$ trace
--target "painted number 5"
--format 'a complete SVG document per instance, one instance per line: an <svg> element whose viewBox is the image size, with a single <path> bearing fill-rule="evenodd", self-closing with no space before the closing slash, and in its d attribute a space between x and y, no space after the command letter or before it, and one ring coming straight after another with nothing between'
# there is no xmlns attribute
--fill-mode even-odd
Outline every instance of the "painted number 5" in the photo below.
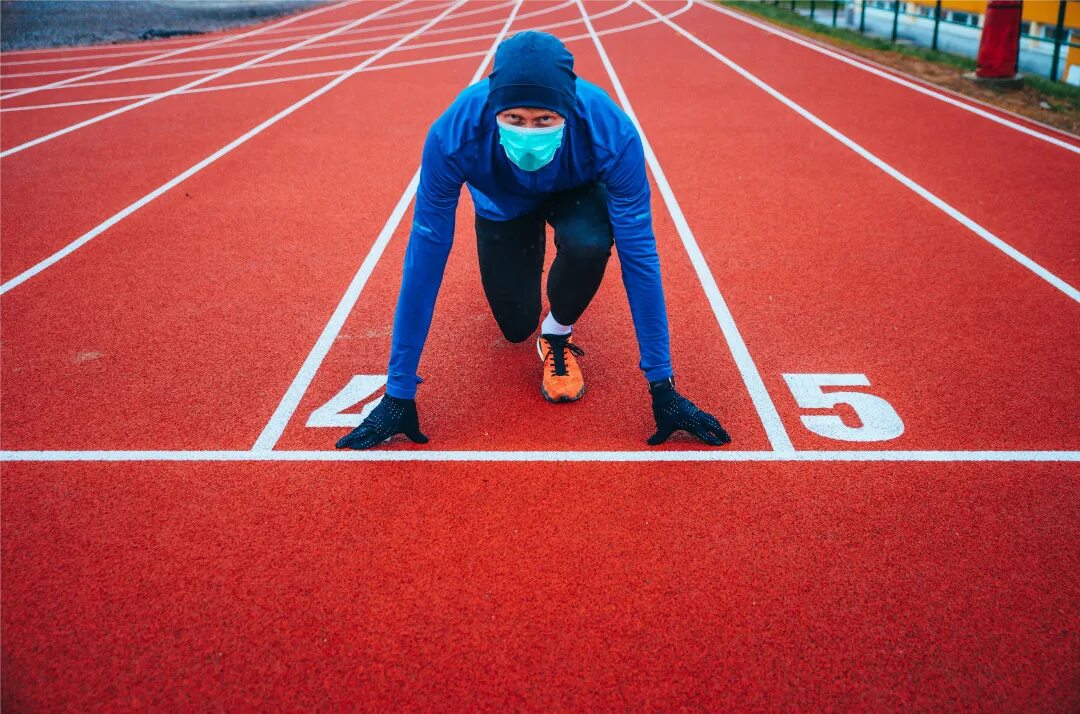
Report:
<svg viewBox="0 0 1080 714"><path fill-rule="evenodd" d="M887 401L877 396L858 391L824 391L822 387L853 386L871 386L869 381L864 374L783 374L784 378L798 405L803 408L831 408L839 404L848 404L855 412L861 422L861 426L848 426L838 415L803 415L800 420L809 431L824 437L837 440L858 442L884 441L898 438L904 431L904 425L898 414Z"/></svg>

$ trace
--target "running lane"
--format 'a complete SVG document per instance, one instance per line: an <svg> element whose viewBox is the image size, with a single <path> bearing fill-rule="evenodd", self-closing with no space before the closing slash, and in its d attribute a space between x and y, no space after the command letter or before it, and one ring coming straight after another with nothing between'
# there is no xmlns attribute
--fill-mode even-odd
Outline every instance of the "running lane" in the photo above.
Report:
<svg viewBox="0 0 1080 714"><path fill-rule="evenodd" d="M465 60L366 74L352 78L260 134L3 297L3 431L5 448L250 448L412 174L427 127L470 77L478 62ZM427 91L415 92L420 76ZM232 137L250 126L234 127Z"/></svg>
<svg viewBox="0 0 1080 714"><path fill-rule="evenodd" d="M213 60L196 58L191 61L182 56L168 60L170 64L149 64L131 68L113 70L66 85L19 96L3 102L4 108L43 104L61 103L116 94L115 87L138 88L143 94L167 91L252 59L252 57ZM111 108L102 108L97 105L74 105L53 108L45 113L8 112L0 138L4 150L9 150L26 142L94 117ZM385 5L373 2L368 8L362 5L329 6L322 14L310 17L309 22L314 23L321 18L331 16L353 21L368 14L377 12ZM57 78L42 77L33 79L33 84L46 85ZM307 16L303 16L294 23L302 31ZM276 50L268 47L260 55L268 54ZM315 36L332 30L316 31L310 33ZM178 74L177 66L185 68L185 74ZM217 47L219 51L230 46L226 43ZM174 62L187 61L183 65L171 64ZM285 47L298 43L299 39Z"/></svg>
<svg viewBox="0 0 1080 714"><path fill-rule="evenodd" d="M457 231L419 370L425 380L417 396L423 431L433 440L428 448L398 439L385 449L503 450L507 449L567 451L645 449L644 439L655 430L646 384L638 365L639 354L615 250L601 289L575 328L578 342L587 353L580 360L587 382L586 396L573 404L548 404L540 394L542 370L533 338L521 344L509 344L501 335L483 295L477 263L472 205L464 191L457 217ZM732 433L737 449L754 450L770 448L760 421L661 197L653 186L653 214L670 321L673 361L680 390L719 418ZM401 224L277 445L283 449L329 449L349 428L329 426L311 416L357 376L386 376L393 317L411 220L409 213ZM569 42L577 74L608 89L609 81L588 37ZM577 8L571 6L557 17L572 20L557 30L560 37L581 36L584 31ZM628 9L605 17L611 30L639 20L638 15ZM663 449L703 448L701 443L681 433ZM548 237L547 267L554 256L554 245ZM619 33L632 43L640 30ZM359 414L360 404L344 410L346 414ZM383 394L381 389L364 400L364 405Z"/></svg>
<svg viewBox="0 0 1080 714"><path fill-rule="evenodd" d="M424 19L401 23L402 10L386 14L386 18L393 16L394 22L378 27L361 26L319 43L316 50L303 57L304 51L290 52L286 58L272 58L186 91L199 92L229 88L256 82L279 82L315 76L329 76L349 67L375 51L379 45L417 27ZM55 97L56 101L41 101L28 98L25 105L14 106L19 100L7 103L2 111L9 113L47 111L58 107L53 105L74 106L90 104L104 107L100 112L122 103L144 98L151 90L165 91L205 75L210 70L185 71L177 67L156 69L156 65L145 75L120 79L96 79L64 87L62 96ZM472 32L464 33L454 28L433 28L422 46L440 48L439 54L445 58L459 58L463 55L453 47L457 40L448 38L455 32L459 39L467 33L472 40L493 40L501 23L499 12L507 10L508 4L498 3L479 6L455 13L455 22L459 28L471 28ZM522 15L541 17L570 3L539 5ZM418 45L415 59L403 58L400 62L430 62L432 52L422 52ZM606 13L617 12L631 2L627 0L607 9ZM476 57L482 57L486 47ZM237 57L239 63L245 57Z"/></svg>
<svg viewBox="0 0 1080 714"><path fill-rule="evenodd" d="M964 228L667 27L653 25L632 36L614 34L604 41L704 252L798 448L844 448L853 444L809 432L799 417L829 413L796 404L782 374L864 374L872 386L853 388L886 399L906 427L901 437L879 442L880 449L1080 449L1075 417L1080 378L1075 368L1080 342L1080 306L973 235ZM844 404L838 412L849 426L860 427L860 419ZM695 72L671 72L670 67L691 67ZM654 49L647 58L639 51L643 44Z"/></svg>
<svg viewBox="0 0 1080 714"><path fill-rule="evenodd" d="M72 132L3 159L2 224L4 259L0 272L4 282L25 271L118 212L329 81L323 78L230 90L228 96L213 92L169 97ZM354 21L387 5L368 4L354 9ZM24 113L32 120L38 113Z"/></svg>
<svg viewBox="0 0 1080 714"><path fill-rule="evenodd" d="M221 97L171 97L49 141L4 159L3 225L4 253L3 279L8 280L218 148L286 105L318 86L312 82L271 89L259 88L233 97L233 102L221 101ZM68 119L58 123L56 117L67 110L51 110L47 113L10 113L3 123L3 130L17 132L20 121L28 129L27 138L40 136L55 128L72 125ZM77 107L100 115L106 107ZM379 5L372 5L363 14L378 11Z"/></svg>
<svg viewBox="0 0 1080 714"><path fill-rule="evenodd" d="M1080 178L1080 155L937 100L697 4L692 10L675 22L935 194L1075 288L1080 288L1080 203L1076 199ZM658 11L667 7L667 3L652 3ZM822 141L835 141L822 132ZM1074 136L1068 143L1080 147ZM983 241L972 232L971 241ZM1001 261L1013 260L1001 253Z"/></svg>

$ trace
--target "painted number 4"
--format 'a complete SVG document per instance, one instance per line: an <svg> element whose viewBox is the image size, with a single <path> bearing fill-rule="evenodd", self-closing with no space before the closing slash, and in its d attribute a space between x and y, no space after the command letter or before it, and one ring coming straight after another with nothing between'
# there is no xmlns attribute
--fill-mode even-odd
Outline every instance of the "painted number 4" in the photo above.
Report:
<svg viewBox="0 0 1080 714"><path fill-rule="evenodd" d="M828 409L840 404L847 404L854 410L862 425L849 427L838 415L803 415L800 420L809 431L824 437L837 440L857 442L885 441L897 438L904 432L904 425L900 417L890 404L881 397L858 391L824 391L823 387L867 387L871 384L864 374L783 374L784 378L798 405L803 408Z"/></svg>
<svg viewBox="0 0 1080 714"><path fill-rule="evenodd" d="M351 408L372 396L384 386L388 379L387 375L354 375L343 389L326 403L311 413L306 424L307 427L356 427L372 412L381 400L382 396L367 402L359 413L345 413L345 410Z"/></svg>

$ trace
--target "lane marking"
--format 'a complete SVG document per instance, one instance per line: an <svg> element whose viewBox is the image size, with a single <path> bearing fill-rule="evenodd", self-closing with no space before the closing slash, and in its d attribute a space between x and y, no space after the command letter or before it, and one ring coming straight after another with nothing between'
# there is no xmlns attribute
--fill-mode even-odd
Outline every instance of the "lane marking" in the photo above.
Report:
<svg viewBox="0 0 1080 714"><path fill-rule="evenodd" d="M190 44L198 42L200 38L188 38L166 39L149 41L152 49L146 49L148 41L142 40L123 42L110 45L87 45L79 46L0 51L0 64L7 65L33 64L76 61L90 59L107 59L111 57L134 56L154 54L157 48L180 44ZM141 51L108 52L95 55L27 60L10 60L4 59L10 55L53 53L63 53L90 50L115 48L122 49L128 47L142 47ZM450 2L442 2L415 8L406 9L385 15L383 19L421 13L448 6ZM349 20L310 24L299 29L314 30L347 24ZM243 43L245 45L279 42L305 37L307 35L292 35L287 37ZM263 34L270 35L289 32L289 29L271 29ZM411 26L421 22L410 22L388 27ZM379 27L360 31L361 32L377 31ZM482 10L475 10L465 14L476 14Z"/></svg>
<svg viewBox="0 0 1080 714"><path fill-rule="evenodd" d="M1080 147L979 108L968 103L882 70L867 63L788 32L777 27L737 13L704 0L694 0L697 4L770 33L857 68L920 93L1030 136L1079 154ZM1052 127L1047 128L1060 131Z"/></svg>
<svg viewBox="0 0 1080 714"><path fill-rule="evenodd" d="M667 25L697 46L831 136L950 217L1076 302L1080 302L1080 291L1052 273L931 192L890 165L812 113L698 38L671 20L664 18L642 0L633 0Z"/></svg>
<svg viewBox="0 0 1080 714"><path fill-rule="evenodd" d="M206 92L245 89L249 86L258 86L283 82L291 82L328 77L337 77L342 71L334 70L325 72L313 72L308 75L295 75L213 86L204 86L197 89L178 93L178 95L199 94ZM106 104L110 102L128 102L132 99L141 99L152 94L133 94L125 96L102 97L95 99L83 99L78 102L60 102L53 104L40 104L23 107L0 108L0 113L7 111L28 111L34 109L51 109L59 107L74 107L86 104ZM371 72L402 67L413 67L417 65L427 65L474 57L481 57L486 51L476 52L464 52L460 54L443 55L425 59L411 59L406 62L391 63L372 67L366 67L360 72ZM642 22L617 26L595 32L601 37L658 24L660 19L652 18ZM562 39L566 44L590 39L588 31L582 35L572 35ZM693 4L688 2L680 8L664 15L664 17L677 17L690 9ZM632 0L626 0L616 8L592 15L594 19L604 15L614 13L630 4ZM544 25L534 29L545 29L551 25ZM526 15L518 15L517 19L521 19Z"/></svg>
<svg viewBox="0 0 1080 714"><path fill-rule="evenodd" d="M230 43L230 48L255 46L289 42L295 40L305 39L315 34L316 30L338 27L350 23L349 19L348 20L314 24L292 29L301 31L284 37L274 37L242 42ZM149 54L148 50L132 52L92 55L59 59L55 58L19 61L0 61L0 66L36 64L50 64L83 60L104 59L121 56L131 56ZM349 31L344 35L358 35L385 30L413 27L423 23L423 19L408 21ZM383 15L383 19L428 12L435 9L448 7L449 2L441 2L430 5L425 4L419 7L408 8ZM458 17L483 13L489 11L484 7L459 13ZM262 34L269 35L286 32L290 30L272 30ZM0 79L7 76L29 76L42 73L0 75ZM55 72L81 71L77 69L55 70ZM514 0L508 0L497 7L511 4Z"/></svg>
<svg viewBox="0 0 1080 714"><path fill-rule="evenodd" d="M187 71L155 75L145 75L137 77L102 80L70 85L69 88L123 84L155 80L201 75L214 70L191 70ZM372 49L352 52L320 55L260 64L259 69L288 66L341 59L349 59L372 54ZM488 33L459 38L422 43L411 46L410 50L424 49L436 47L442 47L494 38L497 33ZM575 19L533 27L537 30L548 30L578 24L579 20ZM596 18L622 11L631 4L633 0L624 0L621 4L597 14ZM545 14L558 8L551 7L536 14ZM683 10L672 14L682 14ZM574 37L587 37L586 34ZM651 23L658 22L652 19Z"/></svg>
<svg viewBox="0 0 1080 714"><path fill-rule="evenodd" d="M297 75L193 89L178 93L178 95L186 95L225 90L238 89L286 82L337 76L342 72L335 70L324 72ZM362 73L413 66L431 64L468 58L479 57L485 54L487 50L440 56L433 58L382 64L361 70ZM0 108L0 113L114 102L139 99L153 95L149 94L132 95L17 107ZM656 18L597 31L598 36L605 36L656 24L660 21ZM693 3L688 3L678 9L666 14L668 18L677 17L690 9ZM564 37L564 43L570 43L591 38L586 33ZM631 4L631 0L627 0L616 8L591 16L595 19ZM549 26L541 26L534 29L544 29ZM518 20L522 19L525 15L519 15Z"/></svg>
<svg viewBox="0 0 1080 714"><path fill-rule="evenodd" d="M178 93L178 97L208 92L254 87L278 83L338 76L343 72L335 70L324 72L296 75L268 79L198 88ZM139 99L154 95L150 94L138 94L58 103L5 108L0 108L0 113L13 112L124 101ZM402 62L381 64L363 69L360 73L376 72L384 70L423 65L483 56L487 50L442 56L432 59L413 60Z"/></svg>
<svg viewBox="0 0 1080 714"><path fill-rule="evenodd" d="M581 1L576 1L586 26L623 108L640 135L646 160L705 293L764 428L772 449L781 452L793 451L794 447L742 337L683 213L620 81Z"/></svg>
<svg viewBox="0 0 1080 714"><path fill-rule="evenodd" d="M209 92L253 87L295 81L338 76L343 71L331 71L281 77L276 78L198 88L181 92L176 96L183 96ZM139 99L154 95L150 94L138 94L58 103L5 108L0 108L0 113L13 112L124 101ZM363 69L360 73L376 72L384 70L431 64L483 56L487 50L442 56L437 58L414 60L402 62L381 64Z"/></svg>
<svg viewBox="0 0 1080 714"><path fill-rule="evenodd" d="M0 451L0 462L305 462L338 461L399 462L407 463L432 462L504 463L509 462L612 462L616 463L725 462L769 462L778 463L811 462L930 462L939 463L962 462L992 463L1019 462L1067 463L1080 462L1080 451L896 451L882 450L860 451L729 451L723 450L643 451L430 451L417 450L369 450L299 451L277 450L229 451Z"/></svg>
<svg viewBox="0 0 1080 714"><path fill-rule="evenodd" d="M387 245L401 221L417 190L420 173L417 169L355 275L316 342L253 446L253 451L272 450L280 438L324 359L354 306Z"/></svg>
<svg viewBox="0 0 1080 714"><path fill-rule="evenodd" d="M253 50L198 57L189 57L153 62L150 66L155 67L166 65L189 63L257 55L261 54L264 50ZM397 33L329 42L321 44L319 49L382 42L397 39L404 33ZM438 35L501 24L500 19L432 30L429 35ZM49 75L76 72L82 69L68 69L5 75L0 73L0 78ZM514 0L508 0L492 7L476 9L461 13L455 19L459 19L467 14L472 15L489 12L513 5ZM565 0L560 4L547 7L520 16L521 20L527 15L538 15L550 13L572 4L573 0ZM354 32L349 28L341 28L340 36L357 34L366 30L362 29ZM393 25L365 29L369 32L397 28ZM409 27L421 24L423 20L399 24ZM304 35L293 39L306 39L312 35Z"/></svg>
<svg viewBox="0 0 1080 714"><path fill-rule="evenodd" d="M357 301L367 281L400 223L417 190L421 168L417 168L386 222L320 335L267 423L251 449L256 452L273 450L279 440ZM499 43L512 24L522 4L520 0L514 6L494 41L469 82L469 87L480 80Z"/></svg>
<svg viewBox="0 0 1080 714"><path fill-rule="evenodd" d="M4 158L24 150L135 109L139 108L229 74L255 65L262 61L299 49L379 17L386 12L411 2L413 0L399 0L399 2L376 11L341 27L288 46L283 47L236 65L219 70L209 75L164 92L154 94L146 98L87 119L0 152L0 158Z"/></svg>
<svg viewBox="0 0 1080 714"><path fill-rule="evenodd" d="M319 14L351 4L358 0L344 0L346 1L300 14L266 27L260 28L238 35L231 35L191 47L177 49L130 62L126 64L101 68L82 75L41 85L18 89L5 93L0 99L7 100L39 91L61 87L68 84L102 75L119 70L133 68L197 50L206 49L242 38L260 34L271 28L291 24L301 19ZM82 71L90 67L74 71Z"/></svg>
<svg viewBox="0 0 1080 714"><path fill-rule="evenodd" d="M62 259L128 216L211 164L271 126L336 87L361 69L393 51L413 37L418 35L463 4L467 0L457 0L455 3L423 26L345 72L303 98L282 110L172 179L107 219L60 250L0 286L0 295L4 294Z"/></svg>

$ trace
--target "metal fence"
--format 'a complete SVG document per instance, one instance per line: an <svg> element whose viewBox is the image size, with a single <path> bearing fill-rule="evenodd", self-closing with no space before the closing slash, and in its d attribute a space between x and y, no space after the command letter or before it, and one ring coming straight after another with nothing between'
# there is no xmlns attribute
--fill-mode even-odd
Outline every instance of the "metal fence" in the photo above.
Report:
<svg viewBox="0 0 1080 714"><path fill-rule="evenodd" d="M978 34L981 30L982 15L943 8L942 0L936 0L933 6L923 4L909 3L899 0L773 0L771 5L785 7L804 15L817 22L856 29L860 32L888 39L894 43L901 40L941 50L974 57L977 51ZM1043 51L1035 53L1046 57L1025 56L1022 47L1021 56L1026 71L1044 73L1053 81L1064 79L1061 67L1070 47L1080 49L1080 32L1065 26L1067 0L1057 0L1057 21L1049 36L1030 34L1030 23L1024 22L1021 27L1021 42L1027 41L1029 47L1041 42ZM951 37L951 46L942 47L942 26L964 28L971 36L967 41L962 37ZM901 16L925 22L921 28L928 32L901 33ZM966 47L973 43L972 50Z"/></svg>

